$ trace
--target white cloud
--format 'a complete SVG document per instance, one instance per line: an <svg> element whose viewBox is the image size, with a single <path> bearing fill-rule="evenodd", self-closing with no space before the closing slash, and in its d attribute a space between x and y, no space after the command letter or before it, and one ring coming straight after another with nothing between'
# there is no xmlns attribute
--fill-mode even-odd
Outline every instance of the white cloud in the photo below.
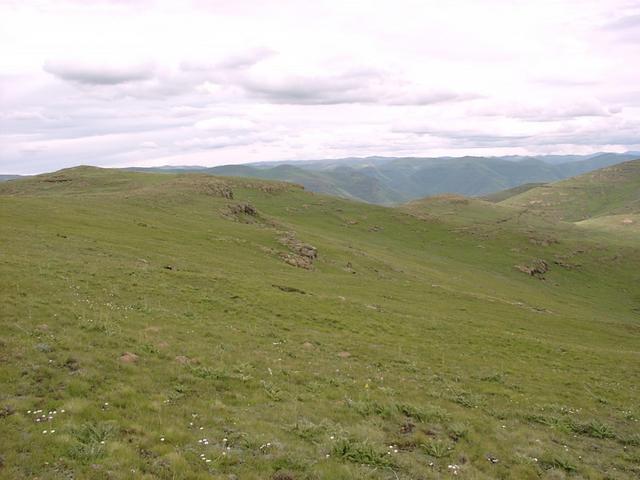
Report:
<svg viewBox="0 0 640 480"><path fill-rule="evenodd" d="M199 121L194 124L195 128L200 130L215 131L238 131L242 132L247 131L254 130L256 127L255 123L247 119L230 117L215 117Z"/></svg>
<svg viewBox="0 0 640 480"><path fill-rule="evenodd" d="M639 149L640 77L636 64L640 51L638 28L640 5L632 1L541 0L537 2L490 0L485 2L418 0L355 2L261 2L254 0L227 2L150 0L120 1L43 0L0 3L0 173L44 171L79 163L106 165L181 163L221 163L296 158L366 155L420 155L560 153Z"/></svg>
<svg viewBox="0 0 640 480"><path fill-rule="evenodd" d="M113 85L149 79L153 76L153 65L144 63L134 64L115 65L111 64L91 64L91 62L77 60L72 62L66 61L54 61L46 60L42 69L49 73L64 80L93 85Z"/></svg>

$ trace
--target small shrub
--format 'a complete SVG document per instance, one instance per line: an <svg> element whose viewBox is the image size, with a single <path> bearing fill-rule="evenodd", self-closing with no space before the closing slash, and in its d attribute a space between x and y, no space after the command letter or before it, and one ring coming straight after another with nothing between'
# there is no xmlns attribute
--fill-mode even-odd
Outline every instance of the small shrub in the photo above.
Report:
<svg viewBox="0 0 640 480"><path fill-rule="evenodd" d="M568 459L557 455L550 454L546 455L539 459L539 464L542 468L547 470L554 469L560 469L570 473L576 472L577 470L576 466Z"/></svg>
<svg viewBox="0 0 640 480"><path fill-rule="evenodd" d="M140 345L140 350L145 353L150 354L156 354L159 352L156 346L152 344L147 343Z"/></svg>
<svg viewBox="0 0 640 480"><path fill-rule="evenodd" d="M327 432L327 426L325 423L317 424L305 419L299 419L294 425L290 427L290 431L299 437L305 440L315 443L319 438L323 434Z"/></svg>
<svg viewBox="0 0 640 480"><path fill-rule="evenodd" d="M193 366L192 364L189 369L191 373L195 376L199 378L206 379L221 380L226 378L226 375L222 372L216 369L211 368L206 366L197 365Z"/></svg>
<svg viewBox="0 0 640 480"><path fill-rule="evenodd" d="M270 399L274 401L278 401L282 400L282 391L276 386L270 383L265 381L261 381L261 384L264 390Z"/></svg>
<svg viewBox="0 0 640 480"><path fill-rule="evenodd" d="M398 403L387 405L380 404L372 400L356 401L347 399L347 405L363 416L377 415L383 418L390 418L398 415L402 415L422 423L430 420L443 421L448 418L447 412L437 407L432 406L425 408L418 407L410 404Z"/></svg>
<svg viewBox="0 0 640 480"><path fill-rule="evenodd" d="M467 425L462 423L452 423L448 428L448 434L450 438L456 442L467 437L469 432L469 429Z"/></svg>
<svg viewBox="0 0 640 480"><path fill-rule="evenodd" d="M412 405L404 404L397 404L395 407L400 413L419 422L424 422L427 418L426 413L422 410Z"/></svg>
<svg viewBox="0 0 640 480"><path fill-rule="evenodd" d="M103 422L96 424L90 423L86 423L72 430L76 442L70 447L69 454L71 457L81 461L87 461L102 457L105 452L105 442L114 434L116 427L114 423L110 422Z"/></svg>
<svg viewBox="0 0 640 480"><path fill-rule="evenodd" d="M429 456L436 458L443 458L449 456L453 450L453 446L450 442L443 440L433 440L421 446Z"/></svg>
<svg viewBox="0 0 640 480"><path fill-rule="evenodd" d="M478 407L481 403L481 397L478 395L465 392L462 392L454 396L453 401L458 404L464 407L469 408L473 408Z"/></svg>
<svg viewBox="0 0 640 480"><path fill-rule="evenodd" d="M615 438L616 436L611 427L596 420L592 420L591 422L580 424L574 424L570 427L573 432L584 435L594 438L604 439Z"/></svg>
<svg viewBox="0 0 640 480"><path fill-rule="evenodd" d="M637 433L630 436L623 438L621 441L622 444L631 446L640 447L640 434Z"/></svg>
<svg viewBox="0 0 640 480"><path fill-rule="evenodd" d="M332 449L332 455L338 458L354 463L367 465L377 467L386 467L393 466L394 463L388 452L377 449L372 445L366 442L358 442L352 439L344 439L337 442Z"/></svg>
<svg viewBox="0 0 640 480"><path fill-rule="evenodd" d="M492 374L481 377L480 378L481 381L489 382L493 383L497 383L501 384L504 383L504 376L501 372L497 372Z"/></svg>

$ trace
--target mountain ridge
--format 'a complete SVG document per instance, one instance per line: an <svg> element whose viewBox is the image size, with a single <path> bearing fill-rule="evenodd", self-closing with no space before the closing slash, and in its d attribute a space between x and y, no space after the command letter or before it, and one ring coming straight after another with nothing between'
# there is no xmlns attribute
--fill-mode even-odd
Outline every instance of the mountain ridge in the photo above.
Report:
<svg viewBox="0 0 640 480"><path fill-rule="evenodd" d="M554 161L564 159L561 163L545 162L543 157L448 157L430 158L408 157L374 157L288 162L271 162L200 168L193 171L226 176L248 176L256 178L274 179L302 184L308 190L381 205L393 205L428 196L449 193L479 197L529 183L544 183L556 181L633 158L633 154L600 153L586 156L553 156ZM137 171L160 171L152 167L130 169Z"/></svg>

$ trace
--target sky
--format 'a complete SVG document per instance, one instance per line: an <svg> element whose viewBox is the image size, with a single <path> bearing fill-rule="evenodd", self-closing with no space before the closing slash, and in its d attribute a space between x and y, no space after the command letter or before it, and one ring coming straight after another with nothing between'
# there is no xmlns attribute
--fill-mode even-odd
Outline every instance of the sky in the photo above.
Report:
<svg viewBox="0 0 640 480"><path fill-rule="evenodd" d="M640 150L640 0L448 0L326 1L202 0L0 0L0 173L33 174L82 164L110 167L169 165L214 165L262 161L333 158L376 155L399 156L580 154Z"/></svg>

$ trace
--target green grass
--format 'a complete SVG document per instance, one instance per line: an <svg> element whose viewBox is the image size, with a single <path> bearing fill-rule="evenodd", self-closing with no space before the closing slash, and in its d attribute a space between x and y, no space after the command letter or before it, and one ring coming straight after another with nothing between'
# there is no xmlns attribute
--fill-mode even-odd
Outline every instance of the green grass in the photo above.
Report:
<svg viewBox="0 0 640 480"><path fill-rule="evenodd" d="M504 201L512 197L526 192L534 188L542 187L546 184L542 183L526 183L521 185L508 189L482 196L481 198L486 201L496 203Z"/></svg>
<svg viewBox="0 0 640 480"><path fill-rule="evenodd" d="M287 184L199 175L140 174L81 168L0 185L0 293L2 302L0 340L0 478L331 479L402 479L458 477L473 479L516 478L636 478L640 475L638 442L640 351L639 249L635 243L570 226L531 223L521 218L456 221L312 194ZM282 260L292 249L281 241L286 231L319 249L312 269L295 268ZM544 281L522 274L513 266L544 258L551 265ZM258 215L235 215L228 206L250 202ZM138 356L130 364L120 360L125 353Z"/></svg>
<svg viewBox="0 0 640 480"><path fill-rule="evenodd" d="M537 215L547 219L577 222L586 220L601 216L635 214L640 213L640 160L633 160L558 182L527 190L523 193L508 198L499 204L525 209L530 214Z"/></svg>

